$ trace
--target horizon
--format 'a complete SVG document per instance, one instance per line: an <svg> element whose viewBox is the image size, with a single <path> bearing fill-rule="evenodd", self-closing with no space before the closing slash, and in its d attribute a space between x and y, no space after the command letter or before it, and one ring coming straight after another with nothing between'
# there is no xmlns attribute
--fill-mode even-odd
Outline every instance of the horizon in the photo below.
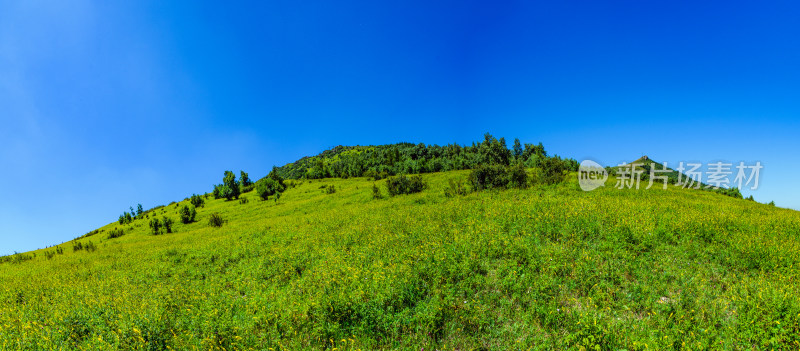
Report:
<svg viewBox="0 0 800 351"><path fill-rule="evenodd" d="M482 140L484 133L526 143L542 143L549 154L613 166L645 156L673 167L680 162L762 162L759 190L742 189L743 196L800 211L795 176L800 169L792 152L800 147L800 123L798 47L800 3L751 4L720 2L697 4L601 4L588 2L495 4L466 2L380 4L354 1L331 3L254 2L234 8L207 3L100 3L88 1L54 4L13 1L0 3L0 106L5 144L0 159L6 170L0 177L4 196L0 203L0 255L29 251L65 242L116 220L119 214L140 203L147 209L211 190L226 170L248 172L253 180L266 176L270 169L339 145L379 145L400 142L467 145Z"/></svg>

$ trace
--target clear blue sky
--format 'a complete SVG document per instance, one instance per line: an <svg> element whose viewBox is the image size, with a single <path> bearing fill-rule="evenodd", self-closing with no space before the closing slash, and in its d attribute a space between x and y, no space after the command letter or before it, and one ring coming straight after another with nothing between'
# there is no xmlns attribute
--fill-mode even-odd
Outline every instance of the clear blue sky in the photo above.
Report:
<svg viewBox="0 0 800 351"><path fill-rule="evenodd" d="M405 141L441 144L479 140L485 132L529 142L543 142L551 153L614 164L646 154L659 161L762 161L761 189L752 193L758 201L800 209L797 183L800 118L800 12L798 2L562 1L389 1L263 1L220 7L221 2L173 1L0 1L0 165L0 254L30 250L65 241L113 221L130 206L141 203L147 208L210 190L226 170L245 170L258 179L271 168L340 144L378 144Z"/></svg>

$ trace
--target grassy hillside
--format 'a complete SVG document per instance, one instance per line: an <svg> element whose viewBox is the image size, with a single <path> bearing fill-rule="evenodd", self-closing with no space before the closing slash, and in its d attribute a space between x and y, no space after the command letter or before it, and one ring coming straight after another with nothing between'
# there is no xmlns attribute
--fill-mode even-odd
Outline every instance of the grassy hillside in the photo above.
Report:
<svg viewBox="0 0 800 351"><path fill-rule="evenodd" d="M79 242L96 246L96 250L73 251L73 242L62 245L63 253L48 258L43 250L30 260L0 263L0 349L340 349L464 350L469 349L700 349L800 348L800 213L708 192L681 189L621 190L606 187L590 192L581 192L572 176L567 183L521 190L484 191L448 198L443 195L449 179L464 179L468 171L423 174L430 187L421 193L389 198L381 180L384 199L372 199L372 181L365 178L311 180L287 190L277 202L246 193L247 203L209 199L198 211L198 222L185 225L177 221L178 204L154 210L175 219L174 233L153 236L144 218L122 226L115 222ZM208 227L207 218L216 211L227 221L221 228ZM113 228L124 228L124 236L108 239ZM335 185L336 193L323 193L321 185Z"/></svg>

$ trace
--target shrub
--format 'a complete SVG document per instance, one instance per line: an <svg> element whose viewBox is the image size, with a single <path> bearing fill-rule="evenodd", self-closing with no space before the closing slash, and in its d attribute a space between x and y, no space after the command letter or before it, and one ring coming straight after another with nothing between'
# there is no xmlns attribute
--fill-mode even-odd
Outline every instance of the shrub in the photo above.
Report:
<svg viewBox="0 0 800 351"><path fill-rule="evenodd" d="M173 221L170 217L166 217L166 216L162 218L161 224L164 229L165 232L168 233L172 233L172 229Z"/></svg>
<svg viewBox="0 0 800 351"><path fill-rule="evenodd" d="M225 185L218 185L215 189L215 194L216 192L215 199L217 199L224 198L229 200L234 197L234 193L231 188Z"/></svg>
<svg viewBox="0 0 800 351"><path fill-rule="evenodd" d="M208 221L208 225L212 227L220 227L223 225L224 221L221 216L217 213L212 213L209 217Z"/></svg>
<svg viewBox="0 0 800 351"><path fill-rule="evenodd" d="M203 207L205 203L205 201L203 197L199 195L193 194L190 199L190 203L196 208Z"/></svg>
<svg viewBox="0 0 800 351"><path fill-rule="evenodd" d="M380 188L375 184L373 184L372 189L372 193L373 199L381 199L382 197L380 190Z"/></svg>
<svg viewBox="0 0 800 351"><path fill-rule="evenodd" d="M460 195L466 195L467 191L463 181L457 181L453 179L449 179L448 186L445 190L445 197L452 197Z"/></svg>
<svg viewBox="0 0 800 351"><path fill-rule="evenodd" d="M45 251L45 256L48 260L53 258L56 254L56 252L52 251Z"/></svg>
<svg viewBox="0 0 800 351"><path fill-rule="evenodd" d="M323 193L328 194L334 194L336 191L336 189L334 185L330 185L328 186L324 186L323 189Z"/></svg>
<svg viewBox="0 0 800 351"><path fill-rule="evenodd" d="M284 191L285 189L282 184L278 181L270 177L259 180L256 184L256 192L263 200L267 200L271 196L277 193Z"/></svg>
<svg viewBox="0 0 800 351"><path fill-rule="evenodd" d="M196 210L195 206L191 205L185 205L183 206L182 206L179 212L180 219L183 224L188 224L195 221L196 215Z"/></svg>
<svg viewBox="0 0 800 351"><path fill-rule="evenodd" d="M108 235L108 239L112 239L120 237L124 235L124 230L115 228L114 230L110 231Z"/></svg>
<svg viewBox="0 0 800 351"><path fill-rule="evenodd" d="M150 221L149 226L151 229L151 233L154 235L158 235L160 234L161 222L157 219L159 218L154 218Z"/></svg>
<svg viewBox="0 0 800 351"><path fill-rule="evenodd" d="M405 194L410 194L420 192L426 188L427 185L420 175L410 177L403 175L398 176L387 178L387 189L390 196Z"/></svg>
<svg viewBox="0 0 800 351"><path fill-rule="evenodd" d="M546 184L556 184L561 182L566 178L564 173L567 169L567 164L557 156L555 157L549 157L544 159L540 162L542 173L542 182Z"/></svg>
<svg viewBox="0 0 800 351"><path fill-rule="evenodd" d="M118 220L119 224L127 224L132 222L134 218L132 214L126 211L121 215L120 215Z"/></svg>
<svg viewBox="0 0 800 351"><path fill-rule="evenodd" d="M223 197L221 188L224 186L220 184L219 185L215 185L213 190L212 192L213 197L214 195L214 199L219 199Z"/></svg>
<svg viewBox="0 0 800 351"><path fill-rule="evenodd" d="M84 250L88 251L89 252L93 252L97 249L94 243L90 241L86 242L88 243L82 244L81 242L77 242L73 243L73 252Z"/></svg>
<svg viewBox="0 0 800 351"><path fill-rule="evenodd" d="M513 166L509 167L508 172L508 187L512 187L516 188L523 189L528 187L528 175L522 163L519 162Z"/></svg>
<svg viewBox="0 0 800 351"><path fill-rule="evenodd" d="M478 191L488 189L501 188L505 188L509 182L508 170L503 166L499 165L482 165L472 170L469 176L469 181L472 189Z"/></svg>
<svg viewBox="0 0 800 351"><path fill-rule="evenodd" d="M246 204L248 201L248 199L244 197L242 197L242 199L241 197L239 201L240 203L241 204Z"/></svg>

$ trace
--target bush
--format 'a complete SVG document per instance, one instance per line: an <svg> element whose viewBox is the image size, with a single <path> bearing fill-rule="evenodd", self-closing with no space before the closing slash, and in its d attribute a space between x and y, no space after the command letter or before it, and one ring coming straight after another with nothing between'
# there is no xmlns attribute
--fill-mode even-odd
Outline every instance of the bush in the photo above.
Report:
<svg viewBox="0 0 800 351"><path fill-rule="evenodd" d="M463 182L464 181L457 181L450 178L448 186L445 190L445 197L454 197L460 195L467 195L467 190Z"/></svg>
<svg viewBox="0 0 800 351"><path fill-rule="evenodd" d="M540 166L542 173L542 177L541 181L546 184L556 184L562 182L565 178L565 172L568 168L566 163L558 157L549 157L544 159L540 162Z"/></svg>
<svg viewBox="0 0 800 351"><path fill-rule="evenodd" d="M523 189L528 187L528 175L525 169L523 164L520 162L508 168L508 187Z"/></svg>
<svg viewBox="0 0 800 351"><path fill-rule="evenodd" d="M157 219L159 218L154 218L149 222L149 226L151 229L151 233L154 235L158 235L160 234L161 222Z"/></svg>
<svg viewBox="0 0 800 351"><path fill-rule="evenodd" d="M375 184L373 184L372 189L372 193L373 199L381 199L382 197L380 190L380 188Z"/></svg>
<svg viewBox="0 0 800 351"><path fill-rule="evenodd" d="M212 213L209 217L208 224L209 226L214 227L220 227L223 225L224 221L221 216L217 213Z"/></svg>
<svg viewBox="0 0 800 351"><path fill-rule="evenodd" d="M92 241L88 241L87 243L83 244L81 242L77 242L73 243L73 252L84 250L88 251L89 252L93 252L97 249L95 245Z"/></svg>
<svg viewBox="0 0 800 351"><path fill-rule="evenodd" d="M119 224L126 224L131 223L134 219L133 214L126 211L121 215L120 215L118 220Z"/></svg>
<svg viewBox="0 0 800 351"><path fill-rule="evenodd" d="M172 233L172 229L173 221L170 217L163 217L161 223L162 227L163 227L165 232L168 233Z"/></svg>
<svg viewBox="0 0 800 351"><path fill-rule="evenodd" d="M180 219L183 224L188 224L195 221L196 215L196 210L195 206L191 205L185 205L183 206L182 206L179 212Z"/></svg>
<svg viewBox="0 0 800 351"><path fill-rule="evenodd" d="M217 199L221 198L225 198L227 200L234 198L234 190L226 185L218 185L218 187L214 189L216 193L215 198Z"/></svg>
<svg viewBox="0 0 800 351"><path fill-rule="evenodd" d="M416 193L420 192L425 189L427 185L420 175L408 177L404 175L398 176L387 178L387 187L389 195L391 196Z"/></svg>
<svg viewBox="0 0 800 351"><path fill-rule="evenodd" d="M124 235L124 230L115 228L114 230L110 231L108 235L108 239L112 239L120 237Z"/></svg>
<svg viewBox="0 0 800 351"><path fill-rule="evenodd" d="M334 185L331 185L327 186L323 186L323 193L328 194L334 194L336 191L336 189Z"/></svg>
<svg viewBox="0 0 800 351"><path fill-rule="evenodd" d="M263 200L267 200L271 196L277 193L284 192L285 188L279 181L272 178L265 178L258 181L255 186L256 192Z"/></svg>
<svg viewBox="0 0 800 351"><path fill-rule="evenodd" d="M203 197L195 194L193 194L190 199L190 203L196 208L203 207L205 203L205 201Z"/></svg>
<svg viewBox="0 0 800 351"><path fill-rule="evenodd" d="M499 165L482 165L472 170L469 176L469 181L473 190L479 191L487 189L504 188L509 184L509 176L506 167Z"/></svg>

